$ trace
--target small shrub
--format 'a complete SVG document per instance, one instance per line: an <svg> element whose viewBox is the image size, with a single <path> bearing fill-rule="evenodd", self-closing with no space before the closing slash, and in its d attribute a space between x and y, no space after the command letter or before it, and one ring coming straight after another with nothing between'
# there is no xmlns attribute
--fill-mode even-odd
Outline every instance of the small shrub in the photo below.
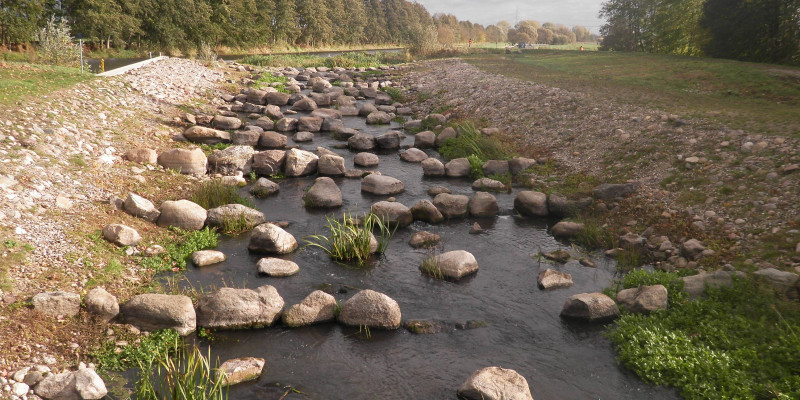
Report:
<svg viewBox="0 0 800 400"><path fill-rule="evenodd" d="M221 221L221 225L218 229L223 233L229 235L236 235L249 230L253 228L252 224L247 221L246 215L243 213L236 216L227 216Z"/></svg>
<svg viewBox="0 0 800 400"><path fill-rule="evenodd" d="M310 246L319 248L326 252L332 259L339 261L353 261L362 266L371 255L370 248L370 239L372 231L377 230L376 238L378 242L378 248L376 253L380 254L384 253L394 231L376 215L372 213L367 214L360 223L350 214L344 212L341 220L326 217L330 236L318 235L311 235L305 238L306 247Z"/></svg>
<svg viewBox="0 0 800 400"><path fill-rule="evenodd" d="M582 221L584 223L584 227L573 240L574 242L591 249L605 249L616 248L617 240L611 230L604 228L595 220L590 219Z"/></svg>
<svg viewBox="0 0 800 400"><path fill-rule="evenodd" d="M485 161L475 154L472 154L467 157L470 165L470 177L473 179L478 179L484 177L483 171L482 167Z"/></svg>
<svg viewBox="0 0 800 400"><path fill-rule="evenodd" d="M218 55L214 51L212 47L206 42L202 42L198 49L197 56L197 60L206 66L211 67L217 66L218 62Z"/></svg>
<svg viewBox="0 0 800 400"><path fill-rule="evenodd" d="M241 204L252 208L254 205L251 199L241 196L238 192L238 188L235 186L226 185L216 179L202 184L196 189L192 195L190 200L206 209L214 208L229 204Z"/></svg>
<svg viewBox="0 0 800 400"><path fill-rule="evenodd" d="M646 258L642 251L635 249L625 249L620 252L616 257L617 264L616 266L617 270L625 272L631 271L635 268L641 267L645 262Z"/></svg>
<svg viewBox="0 0 800 400"><path fill-rule="evenodd" d="M175 269L184 269L188 258L196 251L215 248L217 245L219 234L213 229L207 227L202 230L189 232L174 228L182 237L177 243L170 243L165 246L165 253L158 255L143 258L140 262L142 266L157 272L163 272Z"/></svg>
<svg viewBox="0 0 800 400"><path fill-rule="evenodd" d="M445 140L439 148L440 155L449 160L456 158L468 157L474 155L484 162L490 160L503 160L511 158L513 154L508 145L501 141L484 135L471 123L466 123L456 126L460 133L458 137Z"/></svg>
<svg viewBox="0 0 800 400"><path fill-rule="evenodd" d="M67 20L63 19L56 21L55 16L52 16L41 29L38 33L39 49L39 54L43 62L47 64L63 66L80 66L80 49L78 45L72 42L69 24Z"/></svg>
<svg viewBox="0 0 800 400"><path fill-rule="evenodd" d="M394 102L398 102L402 103L406 101L407 99L403 92L399 89L394 87L386 87L382 89L382 90L390 96Z"/></svg>
<svg viewBox="0 0 800 400"><path fill-rule="evenodd" d="M107 342L90 354L96 361L100 369L107 371L123 371L142 364L150 364L156 356L164 353L171 354L177 351L181 339L179 335L175 330L166 329L155 331L145 337L137 344L129 344L124 346L118 351L114 342Z"/></svg>

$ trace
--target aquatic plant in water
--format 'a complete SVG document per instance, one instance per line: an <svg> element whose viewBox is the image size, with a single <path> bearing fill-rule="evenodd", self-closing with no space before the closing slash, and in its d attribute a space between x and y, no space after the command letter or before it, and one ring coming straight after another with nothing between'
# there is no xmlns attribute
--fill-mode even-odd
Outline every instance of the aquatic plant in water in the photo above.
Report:
<svg viewBox="0 0 800 400"><path fill-rule="evenodd" d="M305 247L311 246L319 248L326 252L332 260L349 262L353 261L360 265L364 264L373 252L371 252L373 232L378 233L374 236L377 241L377 255L385 252L390 240L396 229L392 229L379 217L372 213L367 214L360 220L356 218L350 213L344 212L341 219L326 217L327 224L330 234L327 236L318 234L309 236L303 239L306 243Z"/></svg>

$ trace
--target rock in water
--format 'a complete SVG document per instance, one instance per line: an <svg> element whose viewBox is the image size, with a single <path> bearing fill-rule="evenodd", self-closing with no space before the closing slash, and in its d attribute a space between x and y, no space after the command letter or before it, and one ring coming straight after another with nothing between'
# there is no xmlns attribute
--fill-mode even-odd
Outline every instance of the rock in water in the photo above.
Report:
<svg viewBox="0 0 800 400"><path fill-rule="evenodd" d="M284 300L273 286L265 285L253 290L246 289L222 288L215 292L203 296L198 300L197 313L197 322L199 326L218 329L230 329L257 328L269 326L280 317L284 304Z"/></svg>
<svg viewBox="0 0 800 400"><path fill-rule="evenodd" d="M549 289L567 287L571 287L573 283L571 274L565 273L551 269L547 269L539 273L538 280L538 285L540 289Z"/></svg>
<svg viewBox="0 0 800 400"><path fill-rule="evenodd" d="M361 186L361 191L377 195L391 195L400 193L404 191L404 185L399 179L384 175L370 174L362 179Z"/></svg>
<svg viewBox="0 0 800 400"><path fill-rule="evenodd" d="M287 254L297 250L298 244L294 236L277 226L271 223L266 223L258 226L253 230L248 247L249 250L256 252L279 254Z"/></svg>
<svg viewBox="0 0 800 400"><path fill-rule="evenodd" d="M300 269L298 265L292 261L275 258L261 258L257 264L259 273L272 277L286 277L294 275L298 273Z"/></svg>
<svg viewBox="0 0 800 400"><path fill-rule="evenodd" d="M401 323L401 313L400 308L397 302L384 294L367 289L359 292L344 303L338 318L339 322L352 326L363 326L371 328L392 329L397 329Z"/></svg>
<svg viewBox="0 0 800 400"><path fill-rule="evenodd" d="M562 309L561 314L562 317L577 319L592 322L602 322L616 318L619 314L619 310L615 302L603 293L582 293L571 296L567 299Z"/></svg>
<svg viewBox="0 0 800 400"><path fill-rule="evenodd" d="M385 223L391 225L396 225L399 227L404 227L410 225L413 221L413 217L410 209L401 203L395 202L381 201L372 205L370 211L383 221Z"/></svg>
<svg viewBox="0 0 800 400"><path fill-rule="evenodd" d="M473 373L459 389L457 393L460 398L471 400L533 400L528 383L525 378L520 375L514 370L497 367L487 367Z"/></svg>
<svg viewBox="0 0 800 400"><path fill-rule="evenodd" d="M343 204L342 192L333 180L328 177L318 177L304 196L305 206L311 208L332 208L339 207Z"/></svg>
<svg viewBox="0 0 800 400"><path fill-rule="evenodd" d="M282 319L284 324L290 327L296 327L332 321L335 320L335 313L337 306L336 299L331 295L319 290L313 292L304 299L298 304L292 306L283 314Z"/></svg>
<svg viewBox="0 0 800 400"><path fill-rule="evenodd" d="M191 258L192 262L198 267L202 267L219 263L225 261L226 257L224 253L214 250L200 250L192 253Z"/></svg>
<svg viewBox="0 0 800 400"><path fill-rule="evenodd" d="M243 358L239 358L227 360L220 366L217 372L217 377L223 386L228 386L251 380L258 379L262 372L266 360L262 358L246 357Z"/></svg>
<svg viewBox="0 0 800 400"><path fill-rule="evenodd" d="M189 297L180 295L152 294L143 294L135 296L120 308L124 321L143 330L174 329L182 336L188 335L196 329L196 316L192 301Z"/></svg>
<svg viewBox="0 0 800 400"><path fill-rule="evenodd" d="M476 273L479 269L478 264L474 256L469 252L462 250L457 250L440 254L433 257L432 261L424 263L419 267L423 272L437 278L457 280L465 276ZM432 268L435 270L428 270Z"/></svg>
<svg viewBox="0 0 800 400"><path fill-rule="evenodd" d="M521 214L525 216L539 216L537 217L547 216L549 212L547 204L547 195L544 193L533 191L520 191L514 201L514 208Z"/></svg>

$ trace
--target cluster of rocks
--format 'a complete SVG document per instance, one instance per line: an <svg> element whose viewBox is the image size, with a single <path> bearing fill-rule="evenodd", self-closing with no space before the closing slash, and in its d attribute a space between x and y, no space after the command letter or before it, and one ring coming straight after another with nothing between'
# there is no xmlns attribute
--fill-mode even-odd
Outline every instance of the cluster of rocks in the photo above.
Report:
<svg viewBox="0 0 800 400"><path fill-rule="evenodd" d="M54 373L48 366L39 365L18 370L11 374L9 378L0 377L0 385L3 391L0 396L9 395L11 399L43 398L49 400L75 399L80 400L96 400L104 398L108 393L105 383L95 371L93 365L87 366L82 363L76 371L66 370L60 373Z"/></svg>

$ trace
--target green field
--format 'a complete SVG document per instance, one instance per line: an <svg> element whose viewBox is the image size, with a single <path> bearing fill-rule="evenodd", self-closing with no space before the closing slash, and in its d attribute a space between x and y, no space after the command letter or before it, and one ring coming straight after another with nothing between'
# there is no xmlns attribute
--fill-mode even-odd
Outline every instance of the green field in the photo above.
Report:
<svg viewBox="0 0 800 400"><path fill-rule="evenodd" d="M585 51L598 51L599 45L594 42L579 42L575 43L560 45L537 45L538 49L557 50L579 50L582 45ZM510 44L502 42L498 43L490 42L483 42L479 43L473 43L473 48L498 49L503 49ZM460 44L462 45L466 48L467 44Z"/></svg>
<svg viewBox="0 0 800 400"><path fill-rule="evenodd" d="M707 58L631 53L588 51L583 52L552 50L523 50L521 54L476 54L465 57L467 61L487 71L589 94L593 97L622 104L650 107L687 118L703 118L720 125L775 135L800 136L800 68L766 64L760 64Z"/></svg>
<svg viewBox="0 0 800 400"><path fill-rule="evenodd" d="M26 98L33 97L47 93L91 79L94 75L90 73L81 74L80 69L11 62L13 63L0 63L0 105L6 105L13 104Z"/></svg>

